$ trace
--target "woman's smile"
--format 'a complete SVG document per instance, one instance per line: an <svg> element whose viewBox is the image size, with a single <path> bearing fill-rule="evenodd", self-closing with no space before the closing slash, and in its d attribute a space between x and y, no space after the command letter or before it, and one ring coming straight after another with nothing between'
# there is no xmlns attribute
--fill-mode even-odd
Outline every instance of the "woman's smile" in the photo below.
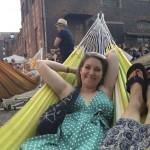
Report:
<svg viewBox="0 0 150 150"><path fill-rule="evenodd" d="M97 85L100 81L102 77L102 65L100 61L94 58L91 58L87 59L80 72L81 74L82 84L85 85L89 85L87 86L92 85L93 87L93 88L97 86Z"/></svg>

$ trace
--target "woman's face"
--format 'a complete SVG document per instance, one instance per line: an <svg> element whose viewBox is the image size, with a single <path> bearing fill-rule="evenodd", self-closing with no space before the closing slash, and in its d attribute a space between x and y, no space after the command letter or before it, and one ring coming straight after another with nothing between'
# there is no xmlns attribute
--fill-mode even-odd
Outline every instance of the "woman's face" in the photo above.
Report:
<svg viewBox="0 0 150 150"><path fill-rule="evenodd" d="M83 66L80 71L81 78L82 84L82 86L89 88L96 88L99 82L101 81L102 77L102 72L103 74L102 68L102 64L98 59L94 58L88 58L85 62Z"/></svg>

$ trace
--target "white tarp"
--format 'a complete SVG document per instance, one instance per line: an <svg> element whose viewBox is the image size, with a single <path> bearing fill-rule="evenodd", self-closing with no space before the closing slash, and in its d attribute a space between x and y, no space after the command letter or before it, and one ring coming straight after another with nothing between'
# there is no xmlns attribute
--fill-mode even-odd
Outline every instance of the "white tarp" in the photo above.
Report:
<svg viewBox="0 0 150 150"><path fill-rule="evenodd" d="M19 56L14 54L11 56L3 58L3 60L7 59L10 64L11 60L11 59L15 59L16 63L22 63L26 60L25 59L23 56Z"/></svg>
<svg viewBox="0 0 150 150"><path fill-rule="evenodd" d="M132 56L123 50L122 51L128 60L131 61L133 57L134 56Z"/></svg>

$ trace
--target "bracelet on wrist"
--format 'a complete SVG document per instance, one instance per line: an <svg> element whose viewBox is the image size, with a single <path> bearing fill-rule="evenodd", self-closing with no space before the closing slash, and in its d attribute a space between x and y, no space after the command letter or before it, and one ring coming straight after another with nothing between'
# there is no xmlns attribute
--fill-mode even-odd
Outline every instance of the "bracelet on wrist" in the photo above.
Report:
<svg viewBox="0 0 150 150"><path fill-rule="evenodd" d="M69 73L70 73L70 68L68 66L66 72Z"/></svg>

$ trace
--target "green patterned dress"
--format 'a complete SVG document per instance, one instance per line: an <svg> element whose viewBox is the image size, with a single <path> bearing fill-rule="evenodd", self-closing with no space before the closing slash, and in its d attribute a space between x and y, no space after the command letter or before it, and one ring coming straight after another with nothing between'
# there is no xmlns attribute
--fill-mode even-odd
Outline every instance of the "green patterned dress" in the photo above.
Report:
<svg viewBox="0 0 150 150"><path fill-rule="evenodd" d="M62 124L62 125L59 126L57 134L50 134L33 137L29 139L21 145L19 149L17 150L98 150L100 145L102 142L105 136L111 122L113 115L113 104L111 100L101 91L98 91L94 97L93 98L90 104L87 106L83 98L79 95L72 109L72 113L67 115L64 120Z"/></svg>

